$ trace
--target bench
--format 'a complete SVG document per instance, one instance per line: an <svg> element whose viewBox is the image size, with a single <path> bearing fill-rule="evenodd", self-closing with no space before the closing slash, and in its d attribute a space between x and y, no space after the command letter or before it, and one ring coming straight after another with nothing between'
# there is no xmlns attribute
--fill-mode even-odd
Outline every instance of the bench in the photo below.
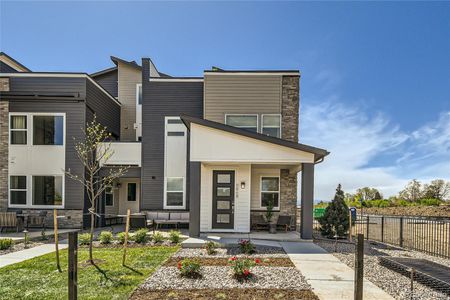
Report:
<svg viewBox="0 0 450 300"><path fill-rule="evenodd" d="M147 226L150 227L154 226L156 230L161 225L173 225L177 228L182 224L189 224L189 212L146 212Z"/></svg>

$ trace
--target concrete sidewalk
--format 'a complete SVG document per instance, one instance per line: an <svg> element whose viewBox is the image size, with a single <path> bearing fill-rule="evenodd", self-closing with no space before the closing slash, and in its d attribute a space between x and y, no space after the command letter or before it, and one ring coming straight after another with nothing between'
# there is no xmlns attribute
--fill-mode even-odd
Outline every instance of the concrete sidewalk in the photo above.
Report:
<svg viewBox="0 0 450 300"><path fill-rule="evenodd" d="M312 243L281 242L281 244L295 265L301 272L313 289L314 293L322 300L347 300L354 299L354 270L338 260L337 258L320 247ZM364 286L363 291L365 300L386 300L394 298L368 280L364 280Z"/></svg>
<svg viewBox="0 0 450 300"><path fill-rule="evenodd" d="M17 263L36 257L50 253L55 252L55 243L46 244L39 246L7 254L0 256L0 268ZM59 242L59 250L68 248L68 240L63 240Z"/></svg>

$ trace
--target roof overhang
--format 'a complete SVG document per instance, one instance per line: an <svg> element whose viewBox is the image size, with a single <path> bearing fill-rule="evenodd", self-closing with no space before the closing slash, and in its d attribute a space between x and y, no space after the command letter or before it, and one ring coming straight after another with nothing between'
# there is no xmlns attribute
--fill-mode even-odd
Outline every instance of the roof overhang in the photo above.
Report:
<svg viewBox="0 0 450 300"><path fill-rule="evenodd" d="M123 63L124 64L135 68L139 70L143 70L141 69L143 68L134 61L127 61L123 59L114 56L110 56L111 60L118 66L119 63Z"/></svg>
<svg viewBox="0 0 450 300"><path fill-rule="evenodd" d="M323 149L318 148L248 131L223 124L203 119L182 115L181 119L190 131L190 160L193 161L209 163L243 163L289 165L297 166L303 163L316 163L322 160L329 152Z"/></svg>
<svg viewBox="0 0 450 300"><path fill-rule="evenodd" d="M0 52L0 61L4 62L5 63L19 72L31 72L31 70L26 67L16 60L11 57L5 53L4 52Z"/></svg>

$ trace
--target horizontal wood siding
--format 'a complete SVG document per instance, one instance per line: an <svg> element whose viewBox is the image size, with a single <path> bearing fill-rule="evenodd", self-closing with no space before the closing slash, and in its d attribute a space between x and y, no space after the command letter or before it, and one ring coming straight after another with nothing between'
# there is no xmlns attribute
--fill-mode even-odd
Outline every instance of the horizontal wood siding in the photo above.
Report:
<svg viewBox="0 0 450 300"><path fill-rule="evenodd" d="M93 79L97 82L114 97L118 97L118 72L117 70L113 70L113 71L102 74L97 76Z"/></svg>
<svg viewBox="0 0 450 300"><path fill-rule="evenodd" d="M0 61L0 73L14 73L18 72L18 71L4 62L2 61Z"/></svg>
<svg viewBox="0 0 450 300"><path fill-rule="evenodd" d="M77 157L75 149L74 150L75 143L73 137L77 140L81 140L83 136L81 128L85 125L85 107L84 102L66 101L42 101L38 102L33 100L27 101L12 100L9 103L10 112L18 112L31 113L36 112L59 113L66 113L66 126L65 130L66 134L66 147L65 168L82 177L84 176L84 170L83 166ZM66 176L65 179L65 209L83 209L84 190L82 185Z"/></svg>
<svg viewBox="0 0 450 300"><path fill-rule="evenodd" d="M70 95L79 98L85 98L86 90L85 78L77 77L79 78L69 77L10 77L10 91L16 93L27 93L35 95L47 95L55 96L59 95L64 96Z"/></svg>
<svg viewBox="0 0 450 300"><path fill-rule="evenodd" d="M205 74L205 93L204 98L205 106L204 110L205 118L216 122L225 123L225 114L276 114L281 112L281 75L211 75Z"/></svg>

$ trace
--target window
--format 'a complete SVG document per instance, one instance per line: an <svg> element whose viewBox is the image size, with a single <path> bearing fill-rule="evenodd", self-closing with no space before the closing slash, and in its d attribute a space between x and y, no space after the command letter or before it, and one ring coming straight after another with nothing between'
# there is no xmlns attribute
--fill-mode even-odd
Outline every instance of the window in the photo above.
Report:
<svg viewBox="0 0 450 300"><path fill-rule="evenodd" d="M136 201L137 199L137 184L135 183L128 183L127 186L127 200L130 201Z"/></svg>
<svg viewBox="0 0 450 300"><path fill-rule="evenodd" d="M261 177L261 207L267 207L269 203L269 201L272 201L273 205L273 207L279 207L279 177Z"/></svg>
<svg viewBox="0 0 450 300"><path fill-rule="evenodd" d="M63 176L33 176L32 179L33 193L33 197L32 201L33 205L42 206L61 206L63 198Z"/></svg>
<svg viewBox="0 0 450 300"><path fill-rule="evenodd" d="M27 200L26 197L27 187L26 180L26 176L10 176L10 204L15 205L26 205Z"/></svg>
<svg viewBox="0 0 450 300"><path fill-rule="evenodd" d="M33 145L63 145L64 127L63 120L63 116L50 116L34 115L33 118Z"/></svg>
<svg viewBox="0 0 450 300"><path fill-rule="evenodd" d="M169 206L179 207L183 206L184 198L184 178L176 177L168 177L166 183L166 205Z"/></svg>
<svg viewBox="0 0 450 300"><path fill-rule="evenodd" d="M12 115L10 119L10 144L15 145L26 145L27 143L27 116L19 115Z"/></svg>
<svg viewBox="0 0 450 300"><path fill-rule="evenodd" d="M265 115L262 115L262 133L271 136L280 138L281 136L281 115L278 115L269 114Z"/></svg>
<svg viewBox="0 0 450 300"><path fill-rule="evenodd" d="M114 206L114 197L113 190L112 186L107 186L105 190L105 206Z"/></svg>
<svg viewBox="0 0 450 300"><path fill-rule="evenodd" d="M138 105L142 105L142 84L137 84L137 103Z"/></svg>
<svg viewBox="0 0 450 300"><path fill-rule="evenodd" d="M254 132L258 132L258 116L256 115L226 115L226 119L225 120L226 124L232 126Z"/></svg>

